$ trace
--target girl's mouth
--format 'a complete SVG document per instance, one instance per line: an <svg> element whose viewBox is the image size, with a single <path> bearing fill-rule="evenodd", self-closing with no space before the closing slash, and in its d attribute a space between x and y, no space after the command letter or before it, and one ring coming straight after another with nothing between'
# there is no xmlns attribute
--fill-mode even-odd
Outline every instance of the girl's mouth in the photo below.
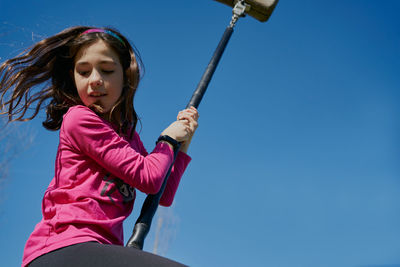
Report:
<svg viewBox="0 0 400 267"><path fill-rule="evenodd" d="M105 96L106 96L106 94L98 93L94 94L90 94L89 96L95 98L99 98Z"/></svg>

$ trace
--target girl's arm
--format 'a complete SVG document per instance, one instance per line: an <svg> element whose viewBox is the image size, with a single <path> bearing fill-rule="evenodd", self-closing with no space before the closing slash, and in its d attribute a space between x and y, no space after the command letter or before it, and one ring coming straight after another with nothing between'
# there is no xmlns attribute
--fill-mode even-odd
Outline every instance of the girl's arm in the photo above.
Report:
<svg viewBox="0 0 400 267"><path fill-rule="evenodd" d="M170 206L172 203L176 192L179 185L180 180L187 166L190 161L190 157L186 154L193 136L198 126L198 122L199 115L197 111L193 106L189 108L179 112L177 116L177 120L184 123L187 127L188 134L187 139L183 141L181 147L171 171L166 187L160 200L160 204L164 206ZM164 130L162 134L170 135L171 137L176 138L176 137L177 129L180 125L175 122L165 130ZM140 142L141 148L144 152L146 156L147 153L141 141ZM168 144L172 150L172 145ZM140 140L139 136L137 135L138 140Z"/></svg>
<svg viewBox="0 0 400 267"><path fill-rule="evenodd" d="M150 154L147 154L139 138L138 146L135 150L128 141L118 135L109 123L102 119L91 110L84 106L74 106L65 114L60 133L60 140L71 146L72 149L88 156L113 175L123 180L130 185L147 194L154 194L158 192L162 184L164 178L173 160L173 151L167 143L159 142ZM172 172L161 200L161 204L166 206L171 205L182 175L187 166L190 161L190 157L180 151L173 167ZM163 134L170 134L174 138L181 139L190 137L194 134L193 123L187 114L182 116L188 121L183 123L178 120L165 130ZM187 135L191 132L191 136Z"/></svg>
<svg viewBox="0 0 400 267"><path fill-rule="evenodd" d="M165 206L171 206L173 202L176 193L182 176L191 159L185 152L179 151L173 167L172 168L171 173L168 179L168 181L162 196L160 200L160 205ZM137 142L140 146L141 151L142 155L146 156L148 154L138 134L135 132L135 139L139 142ZM171 145L171 150L173 149Z"/></svg>
<svg viewBox="0 0 400 267"><path fill-rule="evenodd" d="M93 160L113 175L139 190L148 194L154 194L158 192L161 186L166 173L173 160L173 152L167 144L163 143L158 143L150 155L144 156L137 150L132 148L128 141L118 135L109 123L102 119L91 110L84 106L74 106L65 114L60 133L60 141L65 143L78 153L88 156L90 159L83 158L83 160Z"/></svg>

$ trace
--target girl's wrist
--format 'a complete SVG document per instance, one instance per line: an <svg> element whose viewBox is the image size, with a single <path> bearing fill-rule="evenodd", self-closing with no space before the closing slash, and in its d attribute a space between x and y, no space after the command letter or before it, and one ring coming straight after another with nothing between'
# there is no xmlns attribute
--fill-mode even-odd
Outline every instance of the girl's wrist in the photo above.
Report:
<svg viewBox="0 0 400 267"><path fill-rule="evenodd" d="M188 150L188 145L183 145L180 147L180 151L185 153L186 155Z"/></svg>
<svg viewBox="0 0 400 267"><path fill-rule="evenodd" d="M182 143L181 148L180 146L180 151L185 153L187 154L190 143L191 143L192 137L190 137L189 140L186 141Z"/></svg>
<svg viewBox="0 0 400 267"><path fill-rule="evenodd" d="M180 146L179 142L175 139L171 137L168 135L160 135L156 143L157 145L160 142L166 143L175 151Z"/></svg>

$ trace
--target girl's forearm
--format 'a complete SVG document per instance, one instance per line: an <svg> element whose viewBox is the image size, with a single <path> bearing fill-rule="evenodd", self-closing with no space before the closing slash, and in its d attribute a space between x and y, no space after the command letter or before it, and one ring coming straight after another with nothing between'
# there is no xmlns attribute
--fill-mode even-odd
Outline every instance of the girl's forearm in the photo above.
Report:
<svg viewBox="0 0 400 267"><path fill-rule="evenodd" d="M190 139L182 143L181 148L180 146L180 151L185 153L187 154L188 149L192 139L192 137L190 137Z"/></svg>

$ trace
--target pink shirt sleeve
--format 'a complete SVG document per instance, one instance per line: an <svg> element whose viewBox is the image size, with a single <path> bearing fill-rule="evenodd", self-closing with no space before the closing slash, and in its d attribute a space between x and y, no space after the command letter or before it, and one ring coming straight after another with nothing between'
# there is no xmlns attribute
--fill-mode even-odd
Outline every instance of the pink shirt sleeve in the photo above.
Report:
<svg viewBox="0 0 400 267"><path fill-rule="evenodd" d="M67 139L66 141L71 144L72 148L88 156L112 174L130 185L147 194L154 194L158 192L161 186L167 171L173 160L173 152L167 144L159 143L149 155L143 147L142 142L138 139L139 150L135 150L127 141L116 133L109 123L102 119L87 107L81 106L75 106L68 111L64 118L63 125L61 129L62 136ZM190 159L186 154L180 153L177 158L171 175L164 193L161 200L162 205L171 205L181 177ZM135 138L139 138L135 132Z"/></svg>
<svg viewBox="0 0 400 267"><path fill-rule="evenodd" d="M160 205L165 206L171 206L182 176L185 170L191 159L186 153L179 151L173 167L163 194L160 200ZM140 139L139 135L135 132L135 136L138 140L142 155L147 155L147 152Z"/></svg>

